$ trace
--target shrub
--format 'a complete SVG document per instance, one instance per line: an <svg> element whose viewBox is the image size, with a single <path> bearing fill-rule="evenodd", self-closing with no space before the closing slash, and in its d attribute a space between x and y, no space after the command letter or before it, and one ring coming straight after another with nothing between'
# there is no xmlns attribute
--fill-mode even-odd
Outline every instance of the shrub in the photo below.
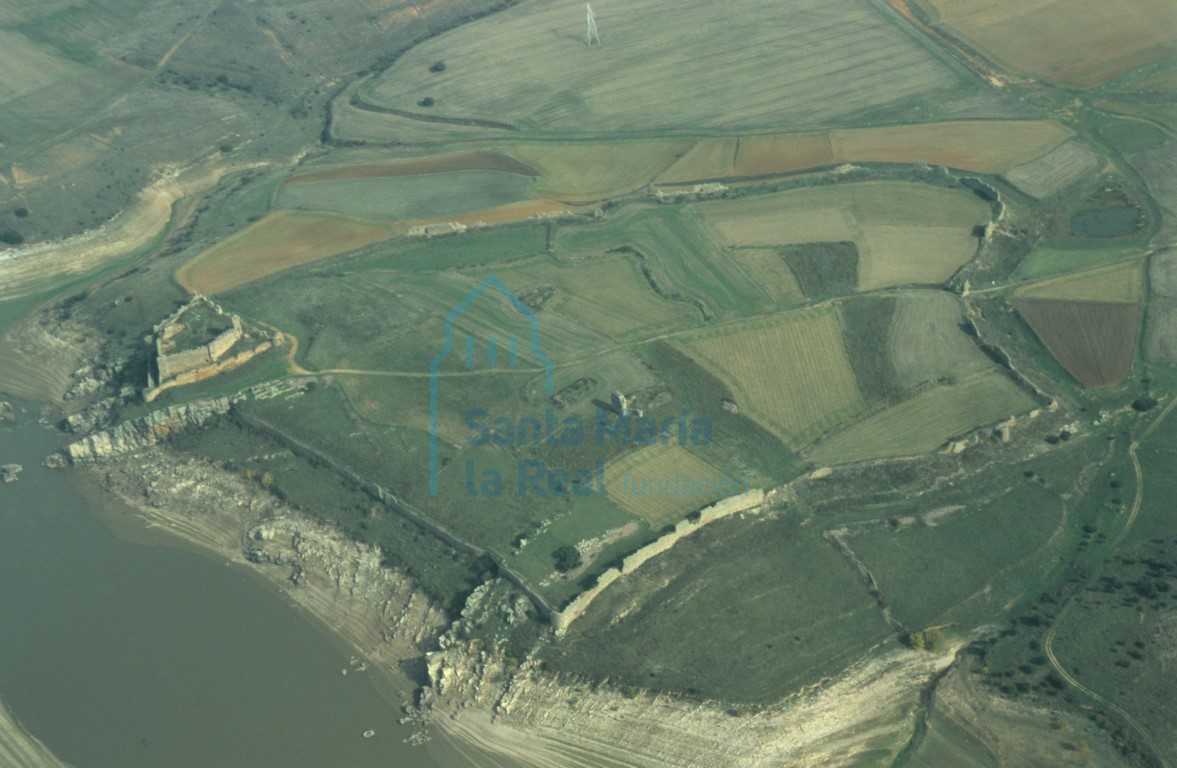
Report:
<svg viewBox="0 0 1177 768"><path fill-rule="evenodd" d="M553 551L553 557L555 560L556 569L562 573L570 571L580 566L582 561L580 552L574 546L568 545L564 545Z"/></svg>
<svg viewBox="0 0 1177 768"><path fill-rule="evenodd" d="M20 218L24 218L28 216L29 212L27 208L23 207L17 207L13 212L16 217Z"/></svg>
<svg viewBox="0 0 1177 768"><path fill-rule="evenodd" d="M1154 398L1145 396L1137 399L1132 402L1131 407L1138 412L1145 412L1155 407L1159 402Z"/></svg>
<svg viewBox="0 0 1177 768"><path fill-rule="evenodd" d="M433 106L435 102L432 97L425 97L418 102L418 106L425 107L429 107Z"/></svg>
<svg viewBox="0 0 1177 768"><path fill-rule="evenodd" d="M22 235L14 230L10 229L0 230L0 242L1 242L11 245L19 245L23 243L24 239Z"/></svg>
<svg viewBox="0 0 1177 768"><path fill-rule="evenodd" d="M437 61L429 67L429 71L436 73L439 73L445 71L446 67L445 63L442 60Z"/></svg>

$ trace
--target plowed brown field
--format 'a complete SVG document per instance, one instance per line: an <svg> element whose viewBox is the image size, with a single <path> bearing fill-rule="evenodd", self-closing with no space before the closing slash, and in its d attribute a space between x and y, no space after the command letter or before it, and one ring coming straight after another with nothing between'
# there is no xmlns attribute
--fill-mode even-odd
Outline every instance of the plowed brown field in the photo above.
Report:
<svg viewBox="0 0 1177 768"><path fill-rule="evenodd" d="M1014 306L1062 366L1085 386L1100 387L1118 384L1128 377L1135 359L1141 305L1135 303L1030 299L1014 299Z"/></svg>

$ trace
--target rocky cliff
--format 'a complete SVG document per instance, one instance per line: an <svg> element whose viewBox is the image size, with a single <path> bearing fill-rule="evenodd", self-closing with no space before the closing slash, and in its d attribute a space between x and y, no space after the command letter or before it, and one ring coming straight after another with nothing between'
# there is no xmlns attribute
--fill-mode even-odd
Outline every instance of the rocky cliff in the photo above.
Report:
<svg viewBox="0 0 1177 768"><path fill-rule="evenodd" d="M275 582L295 601L352 644L371 661L393 671L401 660L419 657L426 650L436 647L436 639L449 624L449 617L426 597L403 571L382 566L383 555L377 547L356 542L334 528L311 521L254 482L203 460L159 448L147 454L104 462L99 479L108 490L132 507L149 526L161 528L234 562L247 564Z"/></svg>
<svg viewBox="0 0 1177 768"><path fill-rule="evenodd" d="M156 444L173 433L187 428L201 426L216 416L226 414L231 406L231 398L219 398L212 400L198 401L157 410L143 417L122 423L109 429L95 433L73 443L67 447L66 453L72 464L84 464L128 454Z"/></svg>
<svg viewBox="0 0 1177 768"><path fill-rule="evenodd" d="M912 734L922 691L936 675L954 661L955 647L940 654L918 653L895 646L854 664L834 678L803 690L775 705L747 710L726 704L642 691L625 693L609 686L559 679L531 661L512 673L497 655L474 643L455 642L429 656L430 685L420 698L433 723L454 735L516 759L524 765L569 767L611 765L639 768L705 766L732 768L803 765L812 767L891 763Z"/></svg>

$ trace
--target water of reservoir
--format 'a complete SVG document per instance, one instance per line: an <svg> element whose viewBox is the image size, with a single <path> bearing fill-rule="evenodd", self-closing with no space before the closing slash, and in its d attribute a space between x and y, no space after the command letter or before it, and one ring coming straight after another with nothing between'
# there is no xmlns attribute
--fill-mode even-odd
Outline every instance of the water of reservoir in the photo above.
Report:
<svg viewBox="0 0 1177 768"><path fill-rule="evenodd" d="M40 467L41 459L57 448L56 436L37 423L39 407L20 403L16 428L0 427L0 464L21 463L25 469L18 482L0 486L0 695L23 725L61 759L79 768L174 766L453 768L508 765L437 736L424 748L403 744L411 730L397 722L408 684L355 671L341 676L350 654L257 578L191 551L119 537L92 512L62 472Z"/></svg>

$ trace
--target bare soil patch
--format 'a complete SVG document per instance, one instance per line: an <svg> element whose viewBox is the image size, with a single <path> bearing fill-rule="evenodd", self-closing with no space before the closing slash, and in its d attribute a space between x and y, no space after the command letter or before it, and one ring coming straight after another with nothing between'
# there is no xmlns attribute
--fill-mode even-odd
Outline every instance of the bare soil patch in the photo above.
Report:
<svg viewBox="0 0 1177 768"><path fill-rule="evenodd" d="M1121 382L1130 374L1136 355L1136 344L1141 306L1135 303L1055 300L1017 298L1014 305L1059 363L1085 386L1094 387L1112 386Z"/></svg>

